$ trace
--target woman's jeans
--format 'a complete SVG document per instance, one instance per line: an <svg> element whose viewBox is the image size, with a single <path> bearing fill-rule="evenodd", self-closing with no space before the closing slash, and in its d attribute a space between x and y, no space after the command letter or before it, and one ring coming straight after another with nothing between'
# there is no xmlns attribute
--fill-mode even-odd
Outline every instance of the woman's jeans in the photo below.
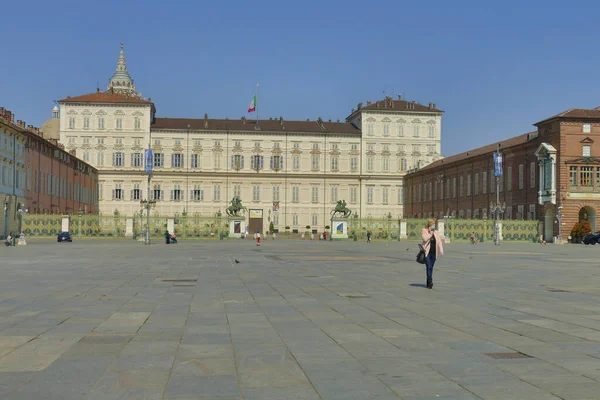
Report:
<svg viewBox="0 0 600 400"><path fill-rule="evenodd" d="M433 283L432 276L433 272L433 268L436 260L436 256L430 252L426 257L425 260L427 279L427 284L429 284Z"/></svg>

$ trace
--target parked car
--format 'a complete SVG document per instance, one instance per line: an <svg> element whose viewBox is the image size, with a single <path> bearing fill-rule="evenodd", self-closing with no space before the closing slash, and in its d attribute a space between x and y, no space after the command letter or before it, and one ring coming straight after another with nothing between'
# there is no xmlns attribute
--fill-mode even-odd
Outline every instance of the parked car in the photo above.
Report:
<svg viewBox="0 0 600 400"><path fill-rule="evenodd" d="M72 242L72 240L71 236L69 232L61 232L58 234L57 241L58 243L66 241L68 242Z"/></svg>
<svg viewBox="0 0 600 400"><path fill-rule="evenodd" d="M588 244L594 245L600 242L600 232L596 232L585 236L583 237L582 242L586 245L590 245Z"/></svg>

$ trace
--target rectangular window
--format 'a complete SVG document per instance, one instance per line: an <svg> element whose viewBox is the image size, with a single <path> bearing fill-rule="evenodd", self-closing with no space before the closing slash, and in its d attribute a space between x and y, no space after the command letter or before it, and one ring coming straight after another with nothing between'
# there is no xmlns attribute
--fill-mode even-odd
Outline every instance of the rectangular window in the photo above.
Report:
<svg viewBox="0 0 600 400"><path fill-rule="evenodd" d="M389 136L389 123L384 123L383 126L383 136Z"/></svg>
<svg viewBox="0 0 600 400"><path fill-rule="evenodd" d="M300 142L293 142L293 148L296 149L300 149L301 145L300 147Z"/></svg>
<svg viewBox="0 0 600 400"><path fill-rule="evenodd" d="M355 186L351 186L350 189L350 203L357 203L357 198L358 198L357 194L358 188Z"/></svg>
<svg viewBox="0 0 600 400"><path fill-rule="evenodd" d="M479 195L479 175L477 172L474 176L474 194L475 196Z"/></svg>
<svg viewBox="0 0 600 400"><path fill-rule="evenodd" d="M90 123L89 117L84 117L83 124L83 128L85 129L89 129L89 121Z"/></svg>
<svg viewBox="0 0 600 400"><path fill-rule="evenodd" d="M467 178L467 196L471 196L471 175L468 175Z"/></svg>
<svg viewBox="0 0 600 400"><path fill-rule="evenodd" d="M183 154L179 153L174 153L176 154L172 154L172 158L171 163L172 168L182 168L183 166Z"/></svg>
<svg viewBox="0 0 600 400"><path fill-rule="evenodd" d="M241 184L234 184L233 187L233 196L239 198L241 197Z"/></svg>
<svg viewBox="0 0 600 400"><path fill-rule="evenodd" d="M203 201L204 199L204 193L202 189L201 190L201 185L197 184L195 184L194 187L192 194L192 200L195 201Z"/></svg>
<svg viewBox="0 0 600 400"><path fill-rule="evenodd" d="M214 184L213 187L213 201L220 201L220 196L221 188L220 184Z"/></svg>
<svg viewBox="0 0 600 400"><path fill-rule="evenodd" d="M312 170L314 171L318 171L319 169L319 155L313 155L312 158Z"/></svg>
<svg viewBox="0 0 600 400"><path fill-rule="evenodd" d="M180 184L175 184L173 189L171 193L171 200L174 201L179 201L183 200L183 191Z"/></svg>
<svg viewBox="0 0 600 400"><path fill-rule="evenodd" d="M253 155L252 157L251 155L251 169L255 170L259 170L264 168L264 156L257 155Z"/></svg>
<svg viewBox="0 0 600 400"><path fill-rule="evenodd" d="M153 187L153 200L157 201L162 200L163 200L162 192L160 184L155 184Z"/></svg>
<svg viewBox="0 0 600 400"><path fill-rule="evenodd" d="M518 180L519 189L523 189L524 185L524 164L520 164L519 167L519 182Z"/></svg>
<svg viewBox="0 0 600 400"><path fill-rule="evenodd" d="M367 159L367 170L368 172L372 172L373 171L374 163L374 157L372 156L368 156Z"/></svg>
<svg viewBox="0 0 600 400"><path fill-rule="evenodd" d="M330 195L331 193L330 201L333 203L337 202L338 198L338 186L336 185L332 185L330 189Z"/></svg>
<svg viewBox="0 0 600 400"><path fill-rule="evenodd" d="M154 145L157 146L161 146L161 139L155 139L154 141Z"/></svg>
<svg viewBox="0 0 600 400"><path fill-rule="evenodd" d="M135 183L131 194L131 199L134 200L141 200L141 192L140 185L139 183Z"/></svg>
<svg viewBox="0 0 600 400"><path fill-rule="evenodd" d="M104 117L98 117L98 129L104 129Z"/></svg>
<svg viewBox="0 0 600 400"><path fill-rule="evenodd" d="M74 129L75 127L75 117L69 117L69 129Z"/></svg>
<svg viewBox="0 0 600 400"><path fill-rule="evenodd" d="M272 188L273 201L275 202L280 201L280 186L278 185L274 185Z"/></svg>
<svg viewBox="0 0 600 400"><path fill-rule="evenodd" d="M460 178L459 176L459 197L463 197L464 193L464 179L462 175Z"/></svg>
<svg viewBox="0 0 600 400"><path fill-rule="evenodd" d="M134 167L142 167L143 165L143 154L141 153L132 153L131 156L131 166Z"/></svg>
<svg viewBox="0 0 600 400"><path fill-rule="evenodd" d="M260 201L260 186L258 185L253 185L253 201L258 202L256 201Z"/></svg>
<svg viewBox="0 0 600 400"><path fill-rule="evenodd" d="M98 152L97 155L97 165L99 166L103 166L104 162L104 153L102 152Z"/></svg>
<svg viewBox="0 0 600 400"><path fill-rule="evenodd" d="M299 201L299 193L300 189L298 185L293 185L292 188L292 202L294 203L298 203Z"/></svg>
<svg viewBox="0 0 600 400"><path fill-rule="evenodd" d="M389 188L387 187L383 187L382 190L382 203L384 204L388 204L389 198Z"/></svg>
<svg viewBox="0 0 600 400"><path fill-rule="evenodd" d="M120 183L116 183L118 184L115 184L115 189L113 189L113 199L116 200L122 200L124 196L123 195L123 191Z"/></svg>
<svg viewBox="0 0 600 400"><path fill-rule="evenodd" d="M199 169L200 167L200 155L198 154L192 154L191 157L191 168L195 169Z"/></svg>
<svg viewBox="0 0 600 400"><path fill-rule="evenodd" d="M536 183L536 164L537 163L533 162L530 165L530 188L534 188Z"/></svg>
<svg viewBox="0 0 600 400"><path fill-rule="evenodd" d="M154 153L153 156L153 166L156 167L163 167L164 165L164 154L162 153Z"/></svg>
<svg viewBox="0 0 600 400"><path fill-rule="evenodd" d="M435 127L432 123L430 126L429 124L429 138L435 138Z"/></svg>
<svg viewBox="0 0 600 400"><path fill-rule="evenodd" d="M374 128L372 123L368 123L367 126L367 135L372 136L373 134L373 128Z"/></svg>
<svg viewBox="0 0 600 400"><path fill-rule="evenodd" d="M122 129L122 118L116 118L116 129L118 130Z"/></svg>
<svg viewBox="0 0 600 400"><path fill-rule="evenodd" d="M404 200L404 194L403 187L401 186L397 186L397 204L403 204Z"/></svg>
<svg viewBox="0 0 600 400"><path fill-rule="evenodd" d="M83 161L88 162L89 162L89 151L84 151L83 154Z"/></svg>
<svg viewBox="0 0 600 400"><path fill-rule="evenodd" d="M116 152L114 153L113 154L113 166L116 167L122 167L123 165L124 157L124 153L120 152Z"/></svg>
<svg viewBox="0 0 600 400"><path fill-rule="evenodd" d="M404 124L402 123L401 122L398 126L398 136L400 137L404 137Z"/></svg>
<svg viewBox="0 0 600 400"><path fill-rule="evenodd" d="M274 156L271 156L270 159L270 167L272 170L279 171L283 169L283 157L278 155Z"/></svg>
<svg viewBox="0 0 600 400"><path fill-rule="evenodd" d="M591 133L591 124L589 123L583 123L583 133Z"/></svg>
<svg viewBox="0 0 600 400"><path fill-rule="evenodd" d="M293 226L297 226L299 225L298 221L299 222L298 216L297 214L293 214L292 217L292 224Z"/></svg>
<svg viewBox="0 0 600 400"><path fill-rule="evenodd" d="M584 187L588 188L593 186L593 171L594 167L587 166L583 166L581 167L580 168L580 181L579 183L580 187Z"/></svg>
<svg viewBox="0 0 600 400"><path fill-rule="evenodd" d="M507 168L507 191L511 191L512 189L512 167L510 166L508 167Z"/></svg>
<svg viewBox="0 0 600 400"><path fill-rule="evenodd" d="M414 125L413 128L413 137L419 137L420 129L419 125Z"/></svg>
<svg viewBox="0 0 600 400"><path fill-rule="evenodd" d="M314 185L311 189L311 199L313 203L317 203L319 200L319 187L315 186Z"/></svg>
<svg viewBox="0 0 600 400"><path fill-rule="evenodd" d="M216 151L214 152L213 153L213 168L218 170L219 169L221 168L221 152Z"/></svg>
<svg viewBox="0 0 600 400"><path fill-rule="evenodd" d="M356 172L358 169L358 158L356 157L351 157L350 162L350 168L352 172Z"/></svg>
<svg viewBox="0 0 600 400"><path fill-rule="evenodd" d="M140 130L141 128L141 122L139 117L134 117L134 129L136 130Z"/></svg>
<svg viewBox="0 0 600 400"><path fill-rule="evenodd" d="M300 156L298 155L293 155L293 170L296 171L300 170Z"/></svg>
<svg viewBox="0 0 600 400"><path fill-rule="evenodd" d="M582 153L583 157L590 157L591 155L591 146L589 145L584 145L583 148Z"/></svg>
<svg viewBox="0 0 600 400"><path fill-rule="evenodd" d="M104 138L102 137L98 137L97 140L97 144L99 145L104 144Z"/></svg>
<svg viewBox="0 0 600 400"><path fill-rule="evenodd" d="M331 159L331 171L338 171L339 164L339 160L338 156L332 156Z"/></svg>
<svg viewBox="0 0 600 400"><path fill-rule="evenodd" d="M318 226L318 216L317 214L313 214L312 219L312 227L315 228Z"/></svg>
<svg viewBox="0 0 600 400"><path fill-rule="evenodd" d="M457 196L457 182L456 177L453 177L453 198L456 198Z"/></svg>
<svg viewBox="0 0 600 400"><path fill-rule="evenodd" d="M389 169L390 161L389 157L386 156L382 158L382 171L385 172L389 172Z"/></svg>
<svg viewBox="0 0 600 400"><path fill-rule="evenodd" d="M496 185L494 179L495 177L493 171L490 171L489 174L490 180L489 178L490 184L490 193L495 193Z"/></svg>
<svg viewBox="0 0 600 400"><path fill-rule="evenodd" d="M483 194L487 194L487 171L484 171L482 174L482 192Z"/></svg>
<svg viewBox="0 0 600 400"><path fill-rule="evenodd" d="M373 186L367 186L367 203L372 204L373 202Z"/></svg>

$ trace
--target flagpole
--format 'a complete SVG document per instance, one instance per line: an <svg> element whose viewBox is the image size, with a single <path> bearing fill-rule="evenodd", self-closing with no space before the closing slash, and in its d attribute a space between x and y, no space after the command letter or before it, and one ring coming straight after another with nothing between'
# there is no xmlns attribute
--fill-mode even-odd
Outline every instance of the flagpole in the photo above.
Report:
<svg viewBox="0 0 600 400"><path fill-rule="evenodd" d="M260 126L259 125L258 120L259 120L258 113L258 109L257 105L258 101L258 89L259 85L257 82L256 87L256 99L255 103L256 121L256 127Z"/></svg>

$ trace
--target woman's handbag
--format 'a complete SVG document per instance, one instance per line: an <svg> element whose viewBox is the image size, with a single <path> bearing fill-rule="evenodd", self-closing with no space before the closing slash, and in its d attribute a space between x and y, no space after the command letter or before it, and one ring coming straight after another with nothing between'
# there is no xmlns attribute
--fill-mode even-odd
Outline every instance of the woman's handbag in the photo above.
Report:
<svg viewBox="0 0 600 400"><path fill-rule="evenodd" d="M423 264L425 264L425 260L426 256L425 255L425 251L422 245L418 243L419 251L416 257L417 264L418 263Z"/></svg>

